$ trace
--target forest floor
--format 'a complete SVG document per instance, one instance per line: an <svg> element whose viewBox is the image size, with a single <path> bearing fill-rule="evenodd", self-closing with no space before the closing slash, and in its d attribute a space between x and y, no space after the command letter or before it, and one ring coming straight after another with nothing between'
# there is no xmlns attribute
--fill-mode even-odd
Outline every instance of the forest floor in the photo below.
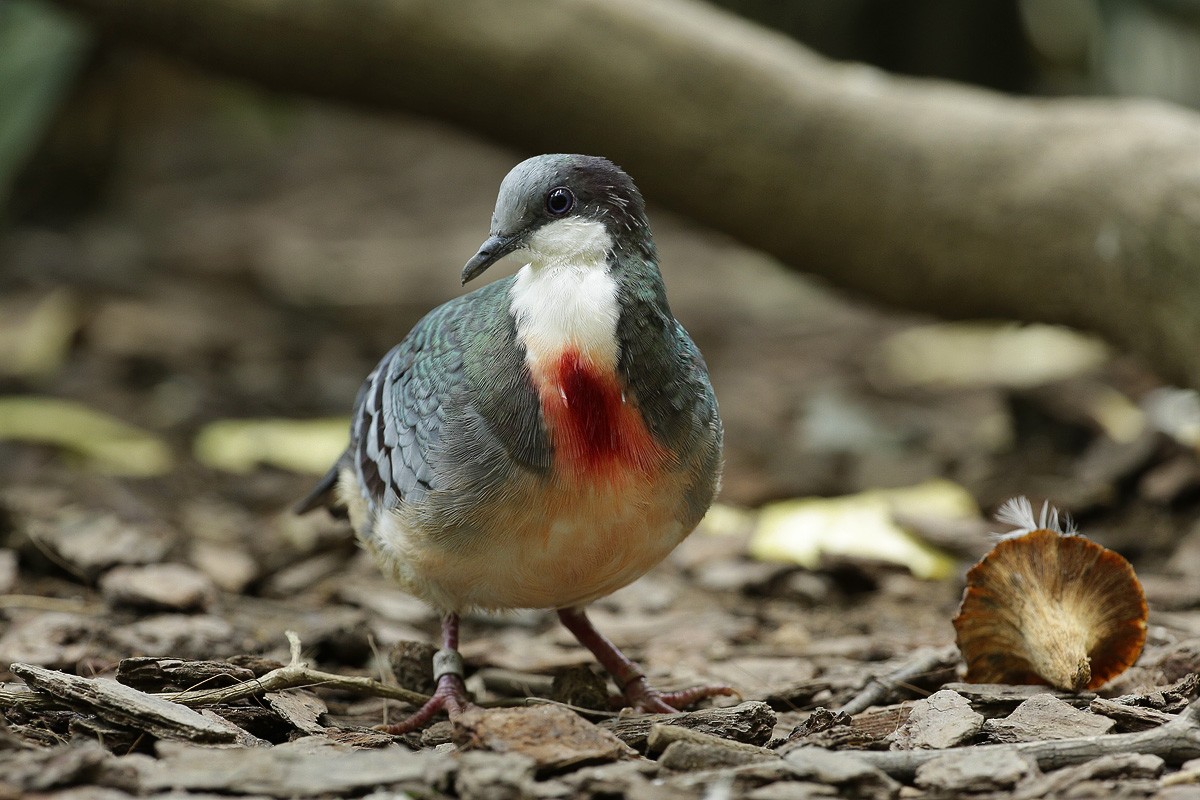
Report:
<svg viewBox="0 0 1200 800"><path fill-rule="evenodd" d="M32 401L41 432L0 424L0 797L306 797L315 796L736 798L869 797L1200 797L1200 724L1180 714L1200 692L1200 469L1193 444L1162 420L1160 383L1136 361L1052 336L1013 357L998 329L983 329L992 351L969 350L960 380L930 379L920 368L955 363L972 332L870 307L800 278L760 255L650 207L673 309L705 351L726 423L727 463L721 510L650 575L593 606L593 621L665 688L720 681L743 695L673 719L634 718L612 712L592 658L544 611L468 616L461 639L472 692L488 709L399 738L372 730L410 709L389 686L425 692L437 614L388 584L337 519L289 512L312 484L314 454L328 453L364 375L425 311L459 292L458 271L485 235L498 181L519 156L430 123L273 98L134 59L107 76L123 97L102 201L83 216L18 224L0 245L0 402ZM1132 560L1152 610L1146 648L1139 663L1099 692L965 685L952 622L968 567L988 548L986 515L1014 494L1049 500L1073 514L1083 533ZM811 563L758 558L759 508L789 498L849 496L938 479L960 486L977 507L966 519L932 512L910 529L938 550L943 578L917 578L888 552L828 553ZM72 400L137 427L141 433L98 429L40 397ZM226 419L333 420L271 436L218 426ZM933 332L917 363L897 356L911 331ZM1051 741L1091 736L1071 767ZM856 538L826 506L835 538ZM888 756L941 749L921 764ZM158 698L188 689L191 708Z"/></svg>

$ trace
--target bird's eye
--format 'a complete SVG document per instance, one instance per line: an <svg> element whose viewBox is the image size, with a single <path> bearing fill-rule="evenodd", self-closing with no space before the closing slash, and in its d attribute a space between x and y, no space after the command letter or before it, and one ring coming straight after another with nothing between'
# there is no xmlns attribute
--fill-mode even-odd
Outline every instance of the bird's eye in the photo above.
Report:
<svg viewBox="0 0 1200 800"><path fill-rule="evenodd" d="M575 203L575 198L571 190L565 187L557 187L548 192L545 203L547 211L554 216L561 216L569 212L573 207Z"/></svg>

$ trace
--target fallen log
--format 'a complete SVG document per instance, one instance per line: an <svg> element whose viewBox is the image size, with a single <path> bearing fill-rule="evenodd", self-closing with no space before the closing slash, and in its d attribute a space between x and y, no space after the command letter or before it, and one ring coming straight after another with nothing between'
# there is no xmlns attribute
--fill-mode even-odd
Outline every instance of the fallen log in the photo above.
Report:
<svg viewBox="0 0 1200 800"><path fill-rule="evenodd" d="M406 0L56 0L81 13L102 31L271 88L435 116L531 152L571 150L606 154L630 170L648 196L800 268L885 302L951 317L990 316L1063 323L1093 330L1142 355L1168 378L1200 388L1200 191L1200 115L1152 101L1018 99L950 84L892 77L868 67L827 62L785 37L701 3L684 0L514 0L510 2Z"/></svg>

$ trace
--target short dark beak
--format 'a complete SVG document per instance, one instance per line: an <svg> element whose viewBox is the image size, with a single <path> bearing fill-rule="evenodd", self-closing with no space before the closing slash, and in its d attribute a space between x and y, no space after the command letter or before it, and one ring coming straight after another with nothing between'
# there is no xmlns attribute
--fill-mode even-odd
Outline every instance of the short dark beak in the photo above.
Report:
<svg viewBox="0 0 1200 800"><path fill-rule="evenodd" d="M524 244L519 234L507 237L492 235L483 243L478 251L466 264L462 272L462 283L465 284L481 274L497 261L506 255L520 248Z"/></svg>

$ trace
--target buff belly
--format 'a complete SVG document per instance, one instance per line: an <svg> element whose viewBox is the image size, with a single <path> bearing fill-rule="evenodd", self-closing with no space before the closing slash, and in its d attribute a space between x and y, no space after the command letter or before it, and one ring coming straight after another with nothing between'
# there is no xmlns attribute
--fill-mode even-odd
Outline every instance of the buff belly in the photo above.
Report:
<svg viewBox="0 0 1200 800"><path fill-rule="evenodd" d="M677 519L683 492L682 482L672 475L634 486L632 480L601 486L552 481L520 487L481 513L487 528L430 534L413 523L414 516L401 509L383 512L362 538L383 571L408 592L443 610L538 608L557 608L584 605L631 583L661 561L689 533ZM356 530L363 531L365 507L349 504ZM351 476L343 476L343 489L354 486Z"/></svg>

